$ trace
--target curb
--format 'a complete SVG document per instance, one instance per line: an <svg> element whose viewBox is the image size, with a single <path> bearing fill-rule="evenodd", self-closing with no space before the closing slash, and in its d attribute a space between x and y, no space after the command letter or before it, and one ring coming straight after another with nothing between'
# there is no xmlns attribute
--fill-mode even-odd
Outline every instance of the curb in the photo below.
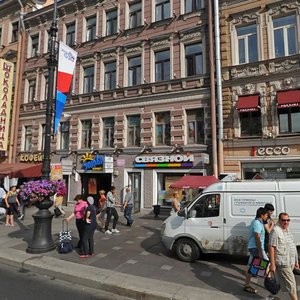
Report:
<svg viewBox="0 0 300 300"><path fill-rule="evenodd" d="M23 251L1 247L0 250L0 262L4 264L32 271L37 273L54 277L64 281L92 288L101 290L129 298L145 300L200 300L198 299L213 300L218 299L227 300L240 299L235 296L220 292L178 284L152 279L145 278L113 271L75 263L41 255L35 255L29 254ZM9 252L9 258L7 255Z"/></svg>

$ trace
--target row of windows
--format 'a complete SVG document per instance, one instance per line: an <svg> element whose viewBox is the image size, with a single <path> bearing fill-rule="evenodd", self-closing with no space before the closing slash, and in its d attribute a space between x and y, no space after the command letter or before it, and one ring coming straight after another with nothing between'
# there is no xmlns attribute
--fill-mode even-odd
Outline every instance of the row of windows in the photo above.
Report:
<svg viewBox="0 0 300 300"><path fill-rule="evenodd" d="M98 24L99 15L96 14L83 18L83 29L82 39L78 44L77 29L77 24L75 21L70 23L64 24L63 35L62 40L68 45L72 47L84 42L95 40L99 38L98 28L97 24ZM125 25L126 29L130 29L144 25L147 21L143 17L144 13L143 8L143 1L136 1L126 4L125 14L129 17L125 19L128 24ZM103 32L102 36L108 36L119 33L121 31L119 23L120 11L123 11L115 7L115 9L104 11L103 19ZM153 3L155 10L153 22L159 21L170 18L173 16L171 8L171 0L156 0ZM39 42L40 38L40 34L35 34L30 36L29 40L27 57L34 57L38 55L40 51L40 47ZM188 13L199 10L203 7L203 0L184 0L184 9L181 13ZM49 31L45 31L45 35L44 53L48 52Z"/></svg>
<svg viewBox="0 0 300 300"><path fill-rule="evenodd" d="M204 109L195 109L186 111L187 144L204 144L205 135L204 132ZM169 112L160 112L155 114L155 146L166 145L171 145L171 118ZM132 115L126 117L127 125L127 147L139 147L141 142L141 120L140 115ZM114 117L102 118L102 148L112 148L114 145L114 137L115 131L114 127L115 121ZM87 148L91 148L92 126L92 120L80 120L80 138L78 147L83 149ZM59 146L60 150L69 150L70 125L69 121L60 123L60 128L58 136ZM24 126L24 140L23 151L32 151L32 136L33 138L32 126ZM39 148L43 150L44 144L45 125L41 125L40 134L41 136Z"/></svg>
<svg viewBox="0 0 300 300"><path fill-rule="evenodd" d="M183 45L183 49L185 57L185 62L184 67L185 73L182 77L187 77L196 75L200 75L204 73L203 56L202 49L202 45L199 41L198 43ZM159 51L153 51L153 82L157 82L174 79L174 73L172 77L171 55L170 49L166 49ZM131 57L125 57L124 66L127 66L126 74L124 74L124 85L129 86L135 86L145 83L143 75L143 55L141 54ZM101 90L109 90L117 88L118 86L117 76L118 68L117 60L105 62L103 64L101 76ZM79 77L79 93L90 93L96 90L95 73L95 65L90 65L82 67ZM36 78L26 80L25 91L25 102L29 103L33 101L37 98L36 91ZM42 83L42 95L40 95L41 100L47 98L48 77L44 76ZM75 76L74 76L71 90L74 91L75 81Z"/></svg>
<svg viewBox="0 0 300 300"><path fill-rule="evenodd" d="M272 20L272 29L271 38L273 46L273 57L275 58L287 56L295 54L299 52L298 44L297 19L295 14L274 18ZM251 24L236 27L236 54L233 60L237 64L241 64L255 62L259 60L261 55L259 50L261 49L259 34L260 26L255 23Z"/></svg>
<svg viewBox="0 0 300 300"><path fill-rule="evenodd" d="M300 107L289 107L287 108L282 108L278 109L279 131L280 134L300 133ZM262 133L262 117L260 111L255 111L253 112L246 112L240 113L240 120L241 136L260 136Z"/></svg>

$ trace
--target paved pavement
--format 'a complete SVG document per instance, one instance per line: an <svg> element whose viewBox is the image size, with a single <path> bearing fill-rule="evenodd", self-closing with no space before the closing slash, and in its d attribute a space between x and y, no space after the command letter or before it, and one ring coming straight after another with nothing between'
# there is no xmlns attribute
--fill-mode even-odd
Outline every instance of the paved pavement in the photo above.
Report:
<svg viewBox="0 0 300 300"><path fill-rule="evenodd" d="M95 251L96 255L87 259L80 259L77 251L67 254L59 254L56 250L41 254L30 254L25 251L33 231L33 220L31 216L37 209L32 207L27 209L25 222L18 221L15 227L6 227L0 220L0 263L16 266L22 269L26 269L81 285L107 291L135 299L161 300L166 299L182 300L207 299L268 299L268 293L264 290L262 279L254 279L254 284L259 290L257 295L251 296L242 291L246 258L240 257L209 255L194 263L185 263L172 256L161 244L159 234L161 224L166 215L155 218L150 210L144 210L140 213L135 215L135 222L132 228L124 227L125 221L120 212L120 224L116 227L120 230L120 234L106 235L98 230L95 234ZM61 228L62 218L54 218L52 229L54 239L56 239ZM74 245L77 241L77 233L74 219L69 224L73 234ZM67 215L73 210L71 205L65 208ZM285 299L284 295L279 295L279 299ZM300 284L299 275L297 277L298 287Z"/></svg>

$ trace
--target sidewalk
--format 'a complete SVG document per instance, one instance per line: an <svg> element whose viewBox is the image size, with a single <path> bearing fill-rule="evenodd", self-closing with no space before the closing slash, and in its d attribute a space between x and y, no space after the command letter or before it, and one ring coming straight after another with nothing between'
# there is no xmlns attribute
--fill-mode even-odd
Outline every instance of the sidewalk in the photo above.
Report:
<svg viewBox="0 0 300 300"><path fill-rule="evenodd" d="M98 230L95 234L95 256L82 260L75 251L68 254L59 254L56 250L42 254L26 254L27 242L32 238L33 224L32 214L37 210L33 207L26 211L26 217L24 222L17 221L16 227L6 227L0 223L0 262L20 268L29 270L73 283L106 291L130 298L137 299L161 300L166 299L183 300L214 299L265 299L266 295L263 290L260 296L250 297L241 291L240 284L235 282L244 278L239 275L244 273L244 268L239 269L230 265L220 272L218 262L202 262L191 264L180 262L164 249L159 240L159 232L163 217L155 218L150 210L145 210L135 216L135 223L131 229L119 223L118 228L121 234L106 235ZM56 240L61 227L62 218L53 218L52 234ZM75 220L71 220L70 225L74 238L74 245L77 241L77 232L75 226ZM66 207L66 216L71 213L74 207ZM125 223L124 219L120 212L120 223ZM235 272L231 279L229 272Z"/></svg>

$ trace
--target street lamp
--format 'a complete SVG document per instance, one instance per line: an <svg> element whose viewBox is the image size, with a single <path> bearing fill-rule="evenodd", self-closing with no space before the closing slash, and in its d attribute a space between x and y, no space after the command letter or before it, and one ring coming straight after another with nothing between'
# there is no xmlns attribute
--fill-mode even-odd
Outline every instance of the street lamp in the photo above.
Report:
<svg viewBox="0 0 300 300"><path fill-rule="evenodd" d="M56 21L57 13L57 0L54 0L53 14L53 18L52 23L50 29L50 35L49 56L47 60L49 73L48 80L47 102L46 105L46 121L45 125L44 146L44 155L42 167L42 179L49 179L51 170L51 135L53 112L53 93L55 81L54 82L55 73L55 69L57 64L56 53L56 46L57 24L57 19Z"/></svg>

